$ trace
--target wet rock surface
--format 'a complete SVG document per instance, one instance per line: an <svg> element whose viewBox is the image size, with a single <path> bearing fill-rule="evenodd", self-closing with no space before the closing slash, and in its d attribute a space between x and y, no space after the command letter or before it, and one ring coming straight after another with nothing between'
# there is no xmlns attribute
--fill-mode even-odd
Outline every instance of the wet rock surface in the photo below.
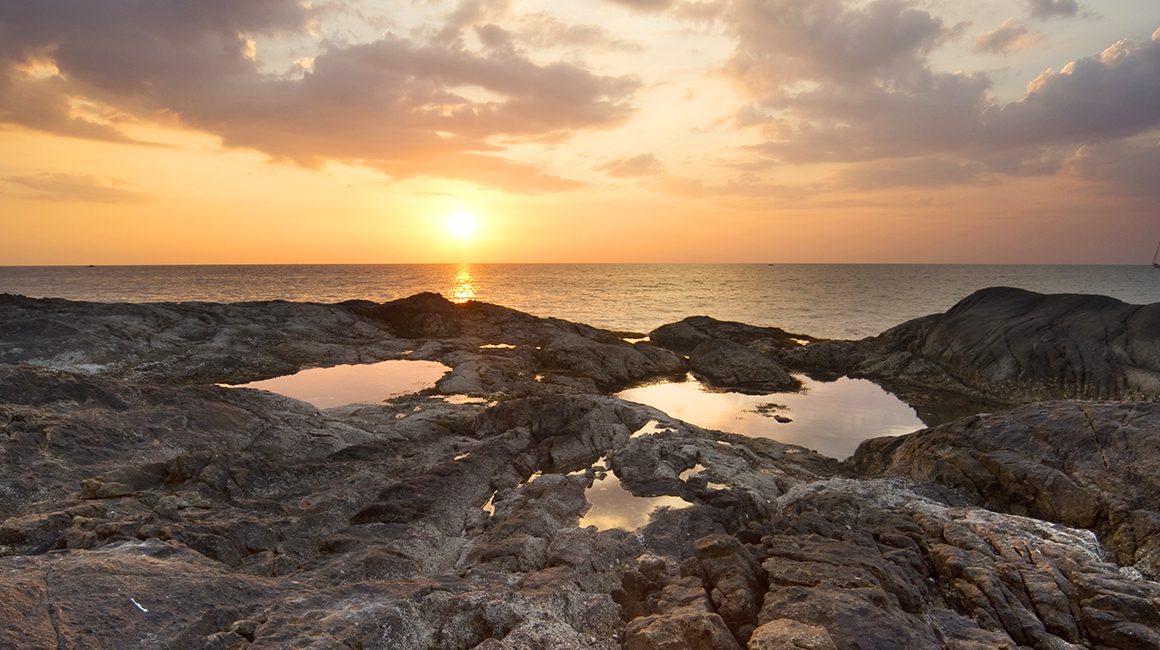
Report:
<svg viewBox="0 0 1160 650"><path fill-rule="evenodd" d="M719 366L736 385L755 366L758 386L780 369L842 372L879 362L906 340L913 361L936 340L953 342L973 306L938 326L937 318L910 324L869 342L831 342L697 316L650 337L656 344L627 344L611 332L481 304L459 305L425 294L386 304L297 305L293 303L109 305L0 296L0 647L334 648L1160 648L1156 459L1160 406L1144 402L1054 402L977 415L906 436L867 441L846 464L774 441L703 429L605 393L635 382ZM434 388L381 403L324 409L266 392L217 386L324 365L405 358L438 360L453 368ZM607 471L632 495L681 497L689 507L659 510L639 530L580 528L593 482ZM1126 361L1148 368L1146 308L1120 314L1132 336L1108 341L1109 377ZM1053 325L1092 369L1088 324ZM694 360L700 347L727 348L722 360ZM1038 357L1012 345L1016 366ZM909 364L892 380L916 386ZM443 398L460 392L485 398L467 403Z"/></svg>

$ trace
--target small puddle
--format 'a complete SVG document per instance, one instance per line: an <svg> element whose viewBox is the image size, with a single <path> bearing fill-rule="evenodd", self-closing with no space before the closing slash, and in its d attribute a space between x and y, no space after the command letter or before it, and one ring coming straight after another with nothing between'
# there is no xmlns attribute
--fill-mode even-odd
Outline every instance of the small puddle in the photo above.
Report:
<svg viewBox="0 0 1160 650"><path fill-rule="evenodd" d="M679 475L679 480L686 481L691 478L698 475L706 470L705 466L699 463L692 468L685 470Z"/></svg>
<svg viewBox="0 0 1160 650"><path fill-rule="evenodd" d="M387 399L419 391L433 386L450 368L437 362L412 360L391 360L372 364L342 365L325 368L310 368L291 375L231 386L235 388L253 388L272 392L310 403L319 409L361 403L379 403Z"/></svg>
<svg viewBox="0 0 1160 650"><path fill-rule="evenodd" d="M608 471L603 478L595 480L591 487L586 490L585 496L591 507L578 523L580 527L594 526L599 530L606 530L616 528L632 531L640 528L648 523L654 510L661 507L673 509L687 508L693 504L675 496L639 497L633 495L622 487L619 480L612 471Z"/></svg>
<svg viewBox="0 0 1160 650"><path fill-rule="evenodd" d="M483 344L478 347L481 349L492 349L503 350L516 349L517 345L502 343L496 344Z"/></svg>
<svg viewBox="0 0 1160 650"><path fill-rule="evenodd" d="M657 420L649 420L639 429L631 434L629 438L635 438L648 435L653 435L662 431L667 431L669 427L662 427Z"/></svg>
<svg viewBox="0 0 1160 650"><path fill-rule="evenodd" d="M925 427L912 408L870 381L844 377L832 382L822 382L799 376L805 388L804 392L751 395L707 389L699 381L665 382L621 391L617 397L655 407L674 417L706 428L771 439L808 448L837 459L848 458L863 440L876 437L906 434Z"/></svg>
<svg viewBox="0 0 1160 650"><path fill-rule="evenodd" d="M489 400L485 398L460 394L444 395L442 399L446 402L453 405L478 404L492 404Z"/></svg>

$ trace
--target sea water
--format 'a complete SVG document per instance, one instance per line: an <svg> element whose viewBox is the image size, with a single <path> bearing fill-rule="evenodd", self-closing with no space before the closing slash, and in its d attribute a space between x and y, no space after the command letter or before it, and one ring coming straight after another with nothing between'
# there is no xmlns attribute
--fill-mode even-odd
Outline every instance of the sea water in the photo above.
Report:
<svg viewBox="0 0 1160 650"><path fill-rule="evenodd" d="M1148 266L1070 266L750 264L453 264L445 265L315 265L0 267L0 291L31 296L114 302L291 300L329 303L352 299L387 301L430 290L456 301L484 300L541 316L552 316L622 331L643 333L690 315L706 315L826 338L858 338L874 335L909 319L943 311L976 290L991 286L1010 286L1046 293L1087 293L1111 296L1132 304L1160 303L1160 271Z"/></svg>

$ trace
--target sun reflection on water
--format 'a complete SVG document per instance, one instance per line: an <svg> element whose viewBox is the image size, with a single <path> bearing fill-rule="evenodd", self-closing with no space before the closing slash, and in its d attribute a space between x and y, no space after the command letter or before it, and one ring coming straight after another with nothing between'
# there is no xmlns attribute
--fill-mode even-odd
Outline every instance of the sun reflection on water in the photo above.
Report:
<svg viewBox="0 0 1160 650"><path fill-rule="evenodd" d="M455 268L450 295L450 300L455 303L462 303L476 299L477 286L475 277L469 265L467 264L460 264Z"/></svg>

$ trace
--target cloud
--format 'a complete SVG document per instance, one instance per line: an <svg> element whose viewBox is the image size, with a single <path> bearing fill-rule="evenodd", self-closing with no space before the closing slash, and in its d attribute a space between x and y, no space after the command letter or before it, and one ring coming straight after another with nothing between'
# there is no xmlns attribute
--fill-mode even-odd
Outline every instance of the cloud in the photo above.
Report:
<svg viewBox="0 0 1160 650"><path fill-rule="evenodd" d="M22 197L36 200L53 201L69 201L114 204L129 204L147 202L153 200L150 195L117 187L127 183L114 179L101 179L86 175L61 174L57 173L26 176L8 176L1 179L7 183L33 192Z"/></svg>
<svg viewBox="0 0 1160 650"><path fill-rule="evenodd" d="M1017 50L1025 49L1039 41L1041 37L1036 33L1021 24L1015 18L1009 18L993 31L981 33L975 37L974 51L1002 54Z"/></svg>
<svg viewBox="0 0 1160 650"><path fill-rule="evenodd" d="M1025 0L1025 4L1030 16L1037 19L1044 20L1055 17L1066 17L1076 15L1079 8L1075 0Z"/></svg>
<svg viewBox="0 0 1160 650"><path fill-rule="evenodd" d="M670 8L673 4L673 0L607 0L615 4L624 6L634 10L647 12L660 11Z"/></svg>
<svg viewBox="0 0 1160 650"><path fill-rule="evenodd" d="M895 0L879 0L857 5L840 0L822 0L808 3L789 0L739 0L728 17L738 42L725 70L752 102L735 112L738 125L760 127L768 139L754 149L778 160L798 163L864 160L895 156L914 156L940 150L968 136L991 82L981 75L933 73L925 62L931 51L958 31L926 11Z"/></svg>
<svg viewBox="0 0 1160 650"><path fill-rule="evenodd" d="M129 116L146 119L161 112L175 117L185 124L220 137L225 146L249 148L308 166L334 160L367 165L395 176L434 175L525 191L566 189L580 185L504 158L505 143L553 141L584 130L609 128L625 121L633 112L631 101L640 85L639 79L594 74L577 63L535 61L505 44L503 29L483 30L479 35L490 47L477 53L457 42L414 42L388 33L376 41L351 45L328 43L313 57L313 68L288 77L264 73L249 54L255 39L260 52L262 34L293 33L306 38L316 13L295 0L211 1L200 3L162 3L134 0L112 4L48 0L36 3L0 3L0 24L8 28L0 44L0 122L82 137L124 138L114 125L76 116L75 98L86 98ZM463 2L449 20L456 29L505 10L505 2ZM32 78L19 72L33 58L50 61L61 73L49 78Z"/></svg>
<svg viewBox="0 0 1160 650"><path fill-rule="evenodd" d="M975 161L939 158L909 158L875 163L871 165L858 165L847 168L836 176L835 181L839 187L848 189L871 190L899 187L934 187L965 184L983 184L991 181L983 164Z"/></svg>
<svg viewBox="0 0 1160 650"><path fill-rule="evenodd" d="M858 6L829 0L819 3L741 2L742 9L731 16L739 43L727 70L751 101L736 112L737 125L759 129L765 139L749 148L775 162L804 164L917 159L967 160L980 163L992 172L1018 175L1057 172L1066 149L1129 137L1160 127L1160 29L1148 43L1120 41L1098 54L1043 73L1029 84L1026 96L1002 105L991 94L991 80L985 73L935 72L926 60L934 47L954 31L923 11L888 0ZM1027 34L1012 20L985 44L1010 48ZM880 184L904 179L887 168L846 180ZM949 179L958 171L945 167ZM973 163L959 171L976 169Z"/></svg>
<svg viewBox="0 0 1160 650"><path fill-rule="evenodd" d="M599 166L597 170L613 177L634 177L655 175L663 172L663 165L650 153L628 158L620 158Z"/></svg>
<svg viewBox="0 0 1160 650"><path fill-rule="evenodd" d="M1142 141L1124 141L1086 145L1079 147L1066 164L1067 171L1077 176L1099 183L1116 195L1126 194L1147 199L1154 206L1160 202L1160 154L1160 135L1155 134Z"/></svg>
<svg viewBox="0 0 1160 650"><path fill-rule="evenodd" d="M752 148L784 162L804 163L865 161L896 157L913 157L961 150L982 139L979 117L985 106L991 80L981 75L929 73L923 81L908 88L863 84L847 86L822 86L812 91L800 93L777 104L786 121L775 125L769 139Z"/></svg>
<svg viewBox="0 0 1160 650"><path fill-rule="evenodd" d="M737 0L727 18L737 37L737 45L727 64L727 72L749 93L764 97L774 97L791 93L798 82L850 84L878 80L905 81L914 74L923 72L925 55L952 33L942 21L925 11L896 0L875 0L862 6L849 6L842 0L818 0L811 2L792 0Z"/></svg>
<svg viewBox="0 0 1160 650"><path fill-rule="evenodd" d="M1058 71L1047 70L1029 84L1027 94L1021 100L1002 106L992 106L982 115L990 143L997 145L1007 142L1038 144L1089 143L1132 136L1160 126L1160 29L1149 43L1140 44L1123 39L1097 55L1071 62Z"/></svg>
<svg viewBox="0 0 1160 650"><path fill-rule="evenodd" d="M597 25L587 24L567 24L548 14L542 12L522 15L515 19L519 42L538 48L580 47L605 51L624 52L642 51L642 46L612 37L605 29Z"/></svg>

